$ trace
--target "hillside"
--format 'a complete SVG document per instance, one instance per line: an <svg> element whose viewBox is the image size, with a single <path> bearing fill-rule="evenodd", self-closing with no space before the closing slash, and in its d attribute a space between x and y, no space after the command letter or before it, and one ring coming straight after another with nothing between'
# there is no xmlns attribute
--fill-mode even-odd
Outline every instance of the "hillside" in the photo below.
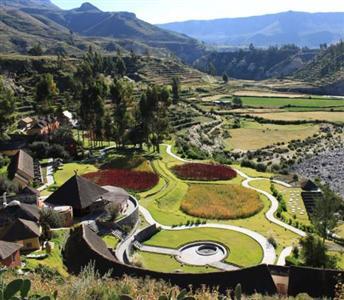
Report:
<svg viewBox="0 0 344 300"><path fill-rule="evenodd" d="M322 43L334 43L344 37L344 13L315 13L293 12L292 11L282 13L259 16L240 18L219 19L204 21L189 21L157 25L161 28L171 30L185 34L211 44L238 46L247 46L251 43L257 46L267 47L271 45L294 44L300 46L317 47Z"/></svg>
<svg viewBox="0 0 344 300"><path fill-rule="evenodd" d="M195 40L184 35L164 30L136 18L135 14L124 12L104 12L88 3L84 3L80 8L69 10L60 10L48 0L17 0L9 5L5 4L0 16L0 32L3 43L0 47L0 52L23 51L18 44L25 47L27 43L31 46L35 43L40 42L49 48L53 46L53 39L62 42L64 47L70 48L76 52L87 49L88 45L93 43L106 50L108 44L112 42L114 49L130 45L130 41L142 52L152 50L149 48L159 48L173 53L187 62L191 62L203 54L203 46ZM126 50L131 50L130 46Z"/></svg>
<svg viewBox="0 0 344 300"><path fill-rule="evenodd" d="M295 46L284 46L280 48L270 47L265 50L252 47L247 50L242 50L230 52L212 52L195 61L194 66L203 71L210 72L209 68L213 68L217 75L221 75L226 73L231 77L239 79L260 80L275 77L275 78L287 76L302 68L317 54L317 50L301 49Z"/></svg>

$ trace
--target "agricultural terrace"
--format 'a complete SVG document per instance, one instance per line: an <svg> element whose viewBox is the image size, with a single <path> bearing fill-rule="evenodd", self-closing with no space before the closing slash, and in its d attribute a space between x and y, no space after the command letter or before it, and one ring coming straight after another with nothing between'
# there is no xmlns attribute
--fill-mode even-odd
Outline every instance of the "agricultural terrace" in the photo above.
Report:
<svg viewBox="0 0 344 300"><path fill-rule="evenodd" d="M331 122L344 123L344 111L314 111L312 112L272 112L268 113L266 112L249 114L253 116L271 120L295 121L303 120L312 121L318 120Z"/></svg>
<svg viewBox="0 0 344 300"><path fill-rule="evenodd" d="M162 231L153 236L152 238L144 243L144 245L166 247L177 249L186 244L198 241L211 241L220 243L227 247L229 254L225 260L226 262L241 266L252 266L260 263L263 257L263 252L259 244L254 240L248 236L234 231L211 228L193 228L191 229L174 231L168 230Z"/></svg>
<svg viewBox="0 0 344 300"><path fill-rule="evenodd" d="M229 130L230 136L229 138L225 139L225 144L227 149L256 150L276 143L289 142L292 140L304 139L313 135L319 132L319 125L310 124L294 125L261 124L256 122L248 121L241 121L241 128Z"/></svg>
<svg viewBox="0 0 344 300"><path fill-rule="evenodd" d="M172 171L180 178L186 180L212 181L221 180L229 180L236 177L236 172L231 168L227 166L221 165L210 164L194 163L188 163L183 165L173 166Z"/></svg>
<svg viewBox="0 0 344 300"><path fill-rule="evenodd" d="M142 171L135 171L123 169L104 169L96 172L88 173L82 176L88 179L101 186L111 185L116 186L132 191L137 192L141 192L146 191L152 188L159 183L159 177L155 173Z"/></svg>
<svg viewBox="0 0 344 300"><path fill-rule="evenodd" d="M186 195L184 197L181 204L181 210L187 214L196 217L208 219L216 219L220 220L244 218L249 217L257 213L263 208L263 204L259 196L255 191L246 189L237 185L220 185L198 184L191 184Z"/></svg>
<svg viewBox="0 0 344 300"><path fill-rule="evenodd" d="M265 107L278 108L295 106L300 107L306 107L310 109L314 108L316 109L323 108L340 107L344 107L344 99L337 99L315 98L290 98L268 97L241 97L244 106L257 107ZM227 98L226 98L225 98L219 100L223 100L232 100Z"/></svg>

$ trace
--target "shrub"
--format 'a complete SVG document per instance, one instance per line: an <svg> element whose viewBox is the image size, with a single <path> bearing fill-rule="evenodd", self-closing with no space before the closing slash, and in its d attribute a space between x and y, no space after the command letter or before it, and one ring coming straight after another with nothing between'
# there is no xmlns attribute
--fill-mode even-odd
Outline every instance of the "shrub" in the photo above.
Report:
<svg viewBox="0 0 344 300"><path fill-rule="evenodd" d="M235 171L231 168L227 166L221 165L210 164L194 163L185 164L173 167L172 170L178 177L187 180L213 181L218 180L228 180L233 178L237 175Z"/></svg>

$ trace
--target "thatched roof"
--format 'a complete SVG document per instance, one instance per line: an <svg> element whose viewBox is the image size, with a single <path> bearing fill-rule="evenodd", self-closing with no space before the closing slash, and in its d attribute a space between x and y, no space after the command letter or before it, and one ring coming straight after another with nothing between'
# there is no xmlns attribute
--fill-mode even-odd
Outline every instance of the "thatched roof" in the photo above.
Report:
<svg viewBox="0 0 344 300"><path fill-rule="evenodd" d="M27 239L39 237L41 234L39 226L34 222L18 218L13 224L9 227L1 238L2 240L11 242L16 241L25 240Z"/></svg>
<svg viewBox="0 0 344 300"><path fill-rule="evenodd" d="M11 218L15 218L15 219L19 218L32 221L39 221L40 217L40 213L39 208L36 206L38 205L22 203L18 201L14 200L1 210L0 211L0 218L6 217Z"/></svg>
<svg viewBox="0 0 344 300"><path fill-rule="evenodd" d="M33 167L33 158L23 150L19 150L15 158L16 160L16 172L20 171L22 172L30 178L32 179L35 177Z"/></svg>
<svg viewBox="0 0 344 300"><path fill-rule="evenodd" d="M112 254L107 247L106 243L88 226L84 224L82 226L82 232L83 232L82 236L85 241L93 251L94 251L100 255L104 258L114 262L116 261L115 257Z"/></svg>
<svg viewBox="0 0 344 300"><path fill-rule="evenodd" d="M92 205L96 201L100 199L107 191L101 187L83 177L76 175L74 175L49 197L47 198L45 202L52 205L57 206L71 206L75 209L84 209Z"/></svg>
<svg viewBox="0 0 344 300"><path fill-rule="evenodd" d="M3 260L7 258L19 250L22 246L21 244L13 243L0 240L0 259Z"/></svg>
<svg viewBox="0 0 344 300"><path fill-rule="evenodd" d="M120 205L123 203L128 201L129 197L129 196L128 192L123 189L123 188L111 186L104 186L102 187L108 191L108 192L102 195L102 197L103 199L116 205Z"/></svg>

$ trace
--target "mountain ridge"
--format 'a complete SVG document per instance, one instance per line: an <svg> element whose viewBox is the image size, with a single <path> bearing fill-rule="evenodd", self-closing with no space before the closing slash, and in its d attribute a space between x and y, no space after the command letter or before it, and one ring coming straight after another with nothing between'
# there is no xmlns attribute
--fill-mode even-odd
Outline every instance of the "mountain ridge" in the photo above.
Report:
<svg viewBox="0 0 344 300"><path fill-rule="evenodd" d="M334 43L344 36L344 12L336 13L312 13L289 11L280 13L248 17L215 19L211 20L194 20L161 24L156 24L161 28L183 33L195 38L211 44L236 46L238 47L247 46L251 43L257 46L267 47L271 45L294 44L300 46L317 47L322 43Z"/></svg>

